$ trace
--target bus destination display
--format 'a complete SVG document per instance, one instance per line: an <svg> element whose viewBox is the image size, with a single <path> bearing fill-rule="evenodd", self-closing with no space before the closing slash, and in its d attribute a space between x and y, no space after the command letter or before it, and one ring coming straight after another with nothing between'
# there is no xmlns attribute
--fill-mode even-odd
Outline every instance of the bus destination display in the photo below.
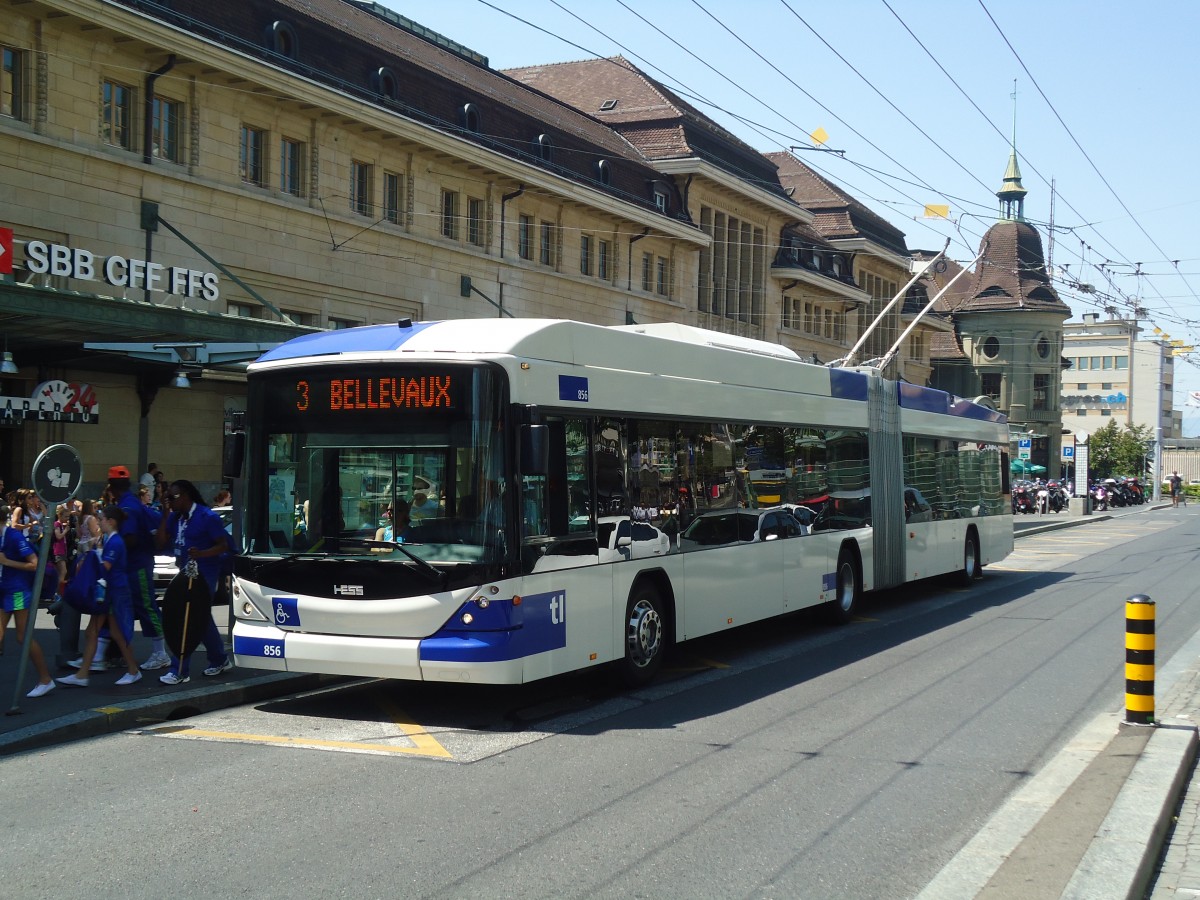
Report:
<svg viewBox="0 0 1200 900"><path fill-rule="evenodd" d="M455 401L458 390L455 374L424 375L323 378L303 378L295 382L295 410L300 413L325 413L345 411L410 411L429 410L448 411L456 409L460 405Z"/></svg>

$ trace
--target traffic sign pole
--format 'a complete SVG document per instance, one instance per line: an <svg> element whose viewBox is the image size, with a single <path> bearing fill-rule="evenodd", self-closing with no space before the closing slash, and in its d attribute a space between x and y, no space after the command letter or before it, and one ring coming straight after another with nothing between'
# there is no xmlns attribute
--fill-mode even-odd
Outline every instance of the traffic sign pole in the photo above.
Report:
<svg viewBox="0 0 1200 900"><path fill-rule="evenodd" d="M43 533L38 555L38 562L32 593L31 606L27 620L25 638L22 645L12 704L6 715L16 715L21 713L19 701L35 631L36 619L50 551L54 519L46 514L58 505L74 498L78 492L82 481L82 463L76 450L69 445L57 444L43 450L34 463L31 480L36 493L43 503Z"/></svg>

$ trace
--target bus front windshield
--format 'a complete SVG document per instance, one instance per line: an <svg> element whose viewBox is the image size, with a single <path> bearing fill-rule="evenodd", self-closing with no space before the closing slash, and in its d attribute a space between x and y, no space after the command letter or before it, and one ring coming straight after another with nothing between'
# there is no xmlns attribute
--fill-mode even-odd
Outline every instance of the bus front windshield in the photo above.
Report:
<svg viewBox="0 0 1200 900"><path fill-rule="evenodd" d="M320 367L251 376L249 387L250 458L246 523L251 553L317 555L400 561L478 562L492 558L504 548L504 379L499 368L399 363L392 365Z"/></svg>

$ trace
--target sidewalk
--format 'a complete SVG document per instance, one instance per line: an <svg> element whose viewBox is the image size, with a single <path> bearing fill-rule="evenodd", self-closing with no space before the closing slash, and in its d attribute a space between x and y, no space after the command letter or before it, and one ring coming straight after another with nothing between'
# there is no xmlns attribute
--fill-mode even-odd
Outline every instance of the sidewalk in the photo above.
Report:
<svg viewBox="0 0 1200 900"><path fill-rule="evenodd" d="M0 716L0 756L91 736L100 735L314 688L335 680L328 676L267 672L236 667L213 678L202 675L207 662L202 647L192 657L190 682L176 686L163 685L158 679L166 670L144 672L142 680L130 686L115 685L124 669L91 673L87 689L59 686L43 697L28 700L25 695L38 681L32 663L27 663L24 679L15 697L19 714ZM0 710L7 712L14 706L13 692L21 655L14 625L11 621L3 640L3 653L0 657ZM59 636L52 616L42 607L36 617L35 634L55 678L75 671L54 666L59 652ZM150 641L140 635L140 627L135 627L134 654L139 663L151 655ZM218 627L228 644L228 607L213 608Z"/></svg>
<svg viewBox="0 0 1200 900"><path fill-rule="evenodd" d="M1200 896L1200 778L1193 769L1199 744L1196 723L1200 720L1200 632L1157 672L1156 728L1125 725L1120 711L1103 714L1075 735L1063 750L1009 799L919 895L920 900L962 900L969 898L1040 900L1144 900L1194 900ZM1169 501L1084 516L1037 521L1016 529L1015 538L1171 507Z"/></svg>

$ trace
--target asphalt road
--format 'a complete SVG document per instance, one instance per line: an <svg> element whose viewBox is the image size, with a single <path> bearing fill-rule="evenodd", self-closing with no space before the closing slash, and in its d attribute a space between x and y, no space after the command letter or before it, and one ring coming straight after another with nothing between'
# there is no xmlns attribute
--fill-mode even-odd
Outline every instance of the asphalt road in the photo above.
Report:
<svg viewBox="0 0 1200 900"><path fill-rule="evenodd" d="M903 897L916 895L1006 798L1098 713L1123 707L1124 599L1135 592L1157 601L1160 665L1200 628L1196 557L1200 509L1156 510L1020 540L1014 554L968 591L935 582L873 598L853 625L830 629L803 615L686 645L666 678L638 692L615 692L598 673L516 689L468 689L373 681L211 714L7 758L0 770L4 895L13 897L205 895L271 897Z"/></svg>

